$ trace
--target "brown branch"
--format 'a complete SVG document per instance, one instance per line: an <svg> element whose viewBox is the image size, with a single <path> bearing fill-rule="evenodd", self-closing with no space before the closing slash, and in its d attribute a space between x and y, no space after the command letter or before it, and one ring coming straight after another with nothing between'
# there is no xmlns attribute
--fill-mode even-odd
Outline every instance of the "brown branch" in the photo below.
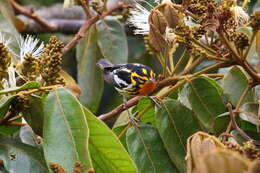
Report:
<svg viewBox="0 0 260 173"><path fill-rule="evenodd" d="M75 47L79 42L82 37L84 37L85 32L87 32L91 26L95 23L100 19L102 19L107 16L111 14L113 12L119 9L125 8L129 8L132 7L131 5L127 4L119 4L119 5L112 8L105 12L104 12L100 15L95 16L85 21L85 23L83 24L78 32L70 42L64 47L62 52L62 56L66 54L69 50Z"/></svg>
<svg viewBox="0 0 260 173"><path fill-rule="evenodd" d="M232 109L232 105L229 103L228 102L227 106L229 113L231 121L232 127L245 139L252 142L252 143L256 145L260 145L260 141L256 140L253 139L249 136L241 129L240 128L237 124L235 120L235 115Z"/></svg>
<svg viewBox="0 0 260 173"><path fill-rule="evenodd" d="M53 26L55 25L49 23L48 21L41 17L35 14L33 10L29 10L15 2L14 0L9 0L15 10L20 13L27 17L32 19L41 25L45 27L50 31L56 30L56 26Z"/></svg>
<svg viewBox="0 0 260 173"><path fill-rule="evenodd" d="M81 19L58 19L52 18L54 19L48 19L48 21L56 26L56 29L51 31L50 31L45 27L41 25L30 19L26 18L19 18L25 23L25 27L24 30L21 31L21 33L31 34L40 33L51 33L57 32L65 34L76 34L82 25L84 24L85 20ZM29 20L31 21L28 21Z"/></svg>

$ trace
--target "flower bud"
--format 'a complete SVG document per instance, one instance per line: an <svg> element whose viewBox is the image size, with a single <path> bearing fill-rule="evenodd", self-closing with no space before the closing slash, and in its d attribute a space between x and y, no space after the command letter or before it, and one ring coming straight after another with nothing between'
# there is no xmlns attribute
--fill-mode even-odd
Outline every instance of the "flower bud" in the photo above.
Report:
<svg viewBox="0 0 260 173"><path fill-rule="evenodd" d="M161 34L164 34L165 32L165 31L167 24L165 18L162 13L158 10L153 9L152 11L151 9L151 13L149 17L149 24L151 24L157 29L158 29Z"/></svg>

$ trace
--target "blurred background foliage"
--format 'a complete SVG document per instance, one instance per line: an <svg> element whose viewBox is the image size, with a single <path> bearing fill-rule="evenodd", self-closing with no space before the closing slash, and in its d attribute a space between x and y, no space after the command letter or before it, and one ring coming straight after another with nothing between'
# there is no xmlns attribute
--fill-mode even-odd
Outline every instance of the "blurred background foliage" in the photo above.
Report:
<svg viewBox="0 0 260 173"><path fill-rule="evenodd" d="M46 172L52 166L56 169L63 169L56 165L45 165L51 161L61 162L66 170L74 170L77 159L85 161L81 166L84 170L94 167L97 172L116 172L119 168L113 164L120 164L122 172L136 172L138 167L139 172L200 172L215 172L224 161L228 164L223 166L223 172L235 172L243 170L259 170L259 149L251 143L245 143L245 139L237 130L233 130L228 134L222 134L229 125L229 113L225 105L229 101L235 108L248 85L248 74L240 67L223 68L210 72L215 73L224 73L223 79L218 78L212 79L206 76L200 76L192 79L169 94L166 100L159 100L160 106L154 106L152 100L143 97L134 108L129 109L132 113L141 116L141 124L138 128L132 127L127 123L126 111L122 112L117 120L107 123L113 128L113 132L102 122L95 117L110 111L122 103L122 98L114 88L103 81L101 71L97 68L96 63L100 58L107 58L114 63L140 63L150 66L158 75L163 73L163 68L158 60L147 46L147 39L140 35L135 35L133 31L135 28L126 22L128 11L121 11L112 16L108 16L91 27L74 49L63 56L62 66L77 82L81 89L80 103L68 92L64 89L58 89L52 92L44 99L37 97L29 96L33 103L30 109L22 113L34 131L24 128L0 126L0 130L5 135L14 134L11 139L16 139L22 143L16 143L12 140L5 137L0 141L4 147L0 149L2 158L5 162L9 163L10 157L5 157L8 150L10 156L18 156L17 165L8 164L0 171L4 172L13 168L17 172L22 165L26 170L30 170L31 166L35 166L36 172ZM71 40L86 18L82 7L76 6L63 10L63 1L59 0L21 0L16 2L32 10L49 21L62 20L72 20L76 22L67 30L52 33L31 23L32 21L21 15L16 14L6 0L0 0L0 31L13 36L18 35L19 31L22 35L31 34L38 38L46 44L51 36L55 35L66 44ZM251 138L259 141L259 117L254 117L259 114L259 103L255 101L259 98L259 86L249 90L242 104L237 124ZM181 59L182 63L175 72L181 74L190 57L185 48L187 45L181 43L173 55L175 64ZM259 55L257 55L256 47L252 46L249 62L259 71ZM18 95L10 95L1 106L1 117L7 110L10 102L17 99ZM251 0L248 5L248 13L251 14L260 9L260 2L256 0ZM213 64L216 60L206 60L190 73L192 74ZM84 136L91 142L71 139L68 130L75 130L72 136ZM24 86L20 86L13 91L39 87L37 83L32 82ZM64 106L67 118L59 119L54 115L60 115L59 106ZM75 152L69 151L72 156L67 159L60 160L60 156L67 157L65 151L69 148L75 149ZM229 140L225 145L219 141L227 137L241 145L232 145ZM154 0L147 0L143 5L148 9L155 5ZM36 134L49 142L38 146ZM56 143L60 133L65 145L59 148L60 143ZM107 9L112 8L117 0L108 0ZM252 30L243 27L240 32L252 34ZM15 52L18 46L14 41L11 45ZM74 126L80 126L82 131L76 133ZM72 105L74 109L66 108L67 101ZM166 88L157 94L162 95L170 88ZM65 129L56 130L57 124ZM201 132L196 131L206 131L216 136L214 136ZM241 154L224 150L228 148ZM57 147L58 155L52 154ZM245 2L240 0L237 4L241 5ZM57 100L61 100L61 104L56 104ZM208 156L209 150L214 152ZM48 123L42 125L43 120ZM181 1L172 1L177 4ZM21 123L21 118L16 121ZM65 126L69 122L70 127ZM220 135L219 140L215 137ZM103 163L102 167L97 164ZM183 115L178 117L172 115ZM87 107L82 108L81 104ZM37 114L37 119L33 116Z"/></svg>

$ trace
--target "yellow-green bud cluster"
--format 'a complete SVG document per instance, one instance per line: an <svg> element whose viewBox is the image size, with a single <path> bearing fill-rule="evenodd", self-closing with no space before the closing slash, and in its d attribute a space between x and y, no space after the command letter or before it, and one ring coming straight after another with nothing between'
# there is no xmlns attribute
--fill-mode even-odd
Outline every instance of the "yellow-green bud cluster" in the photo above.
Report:
<svg viewBox="0 0 260 173"><path fill-rule="evenodd" d="M22 66L22 74L26 77L27 77L29 81L35 81L36 77L39 75L40 71L38 59L34 58L32 54L30 53L29 53L25 55L24 60Z"/></svg>
<svg viewBox="0 0 260 173"><path fill-rule="evenodd" d="M51 162L49 164L50 168L52 171L52 173L66 173L68 172L64 169L65 168L57 163Z"/></svg>
<svg viewBox="0 0 260 173"><path fill-rule="evenodd" d="M59 73L61 70L62 61L61 54L62 49L64 46L64 44L57 39L57 37L52 36L50 39L44 50L44 53L42 53L41 64L42 68L42 72L41 73L42 77L46 83L46 85L64 84L64 82Z"/></svg>
<svg viewBox="0 0 260 173"><path fill-rule="evenodd" d="M8 49L4 44L5 43L0 43L0 81L2 81L2 79L7 77L7 70L11 62L11 55Z"/></svg>
<svg viewBox="0 0 260 173"><path fill-rule="evenodd" d="M236 34L234 42L237 49L239 49L244 50L248 45L249 47L249 39L247 35L243 33L239 33L237 34Z"/></svg>

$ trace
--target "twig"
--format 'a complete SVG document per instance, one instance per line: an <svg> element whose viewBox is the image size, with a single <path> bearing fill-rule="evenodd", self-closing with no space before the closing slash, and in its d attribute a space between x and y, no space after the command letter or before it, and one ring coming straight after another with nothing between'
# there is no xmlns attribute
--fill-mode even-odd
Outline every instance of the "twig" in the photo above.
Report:
<svg viewBox="0 0 260 173"><path fill-rule="evenodd" d="M151 108L152 108L152 106L154 105L150 104L146 106L143 110L139 112L137 116L135 117L138 121L141 117L141 116ZM118 138L120 139L127 131L132 125L131 126L131 122L128 123L128 124L119 135Z"/></svg>
<svg viewBox="0 0 260 173"><path fill-rule="evenodd" d="M253 139L249 136L241 129L240 129L235 120L235 116L233 110L232 111L232 106L229 102L227 105L227 106L229 113L232 125L233 128L245 139L252 142L252 143L256 145L260 145L260 141L256 140Z"/></svg>
<svg viewBox="0 0 260 173"><path fill-rule="evenodd" d="M75 47L79 42L82 37L84 37L85 32L87 32L91 26L95 23L100 19L102 19L107 16L111 14L113 12L119 9L125 8L129 8L132 7L131 5L127 4L119 4L119 5L112 8L107 11L102 13L99 17L99 15L89 18L91 19L86 20L84 24L83 24L78 32L70 42L63 48L62 52L62 56L66 54L69 50Z"/></svg>
<svg viewBox="0 0 260 173"><path fill-rule="evenodd" d="M89 4L89 0L80 0L80 2L86 14L87 18L91 18L92 16L91 12L90 11Z"/></svg>
<svg viewBox="0 0 260 173"><path fill-rule="evenodd" d="M24 123L12 121L13 122L9 122L4 125L8 126L24 126L28 124Z"/></svg>
<svg viewBox="0 0 260 173"><path fill-rule="evenodd" d="M254 40L256 36L257 31L254 30L252 35L250 41L249 45L244 55L243 59L247 59L247 57L254 42Z"/></svg>
<svg viewBox="0 0 260 173"><path fill-rule="evenodd" d="M26 25L26 27L21 32L21 33L32 34L44 33L49 32L47 33L53 32L57 32L67 34L76 34L82 25L84 24L85 20L79 19L48 19L49 22L55 24L53 25L57 26L55 30L50 31L46 29L47 28L43 26L30 19L26 18L21 18L21 19ZM31 21L28 21L29 20Z"/></svg>
<svg viewBox="0 0 260 173"><path fill-rule="evenodd" d="M48 21L34 13L34 11L26 9L26 8L20 5L13 0L9 0L12 5L16 11L17 11L27 17L32 19L41 25L45 27L50 31L56 30L57 28L58 27L54 25L49 23Z"/></svg>
<svg viewBox="0 0 260 173"><path fill-rule="evenodd" d="M249 84L244 90L242 94L239 99L235 109L235 112L237 112L241 106L248 92L252 87L252 86L249 82ZM230 121L228 126L226 130L226 133L229 133L231 129L232 125L232 121ZM236 115L235 113L234 116Z"/></svg>
<svg viewBox="0 0 260 173"><path fill-rule="evenodd" d="M41 91L51 90L54 89L62 87L62 85L54 85L50 86L42 87L34 89L33 89L26 91L22 91L17 94L25 95L29 95L36 92Z"/></svg>

